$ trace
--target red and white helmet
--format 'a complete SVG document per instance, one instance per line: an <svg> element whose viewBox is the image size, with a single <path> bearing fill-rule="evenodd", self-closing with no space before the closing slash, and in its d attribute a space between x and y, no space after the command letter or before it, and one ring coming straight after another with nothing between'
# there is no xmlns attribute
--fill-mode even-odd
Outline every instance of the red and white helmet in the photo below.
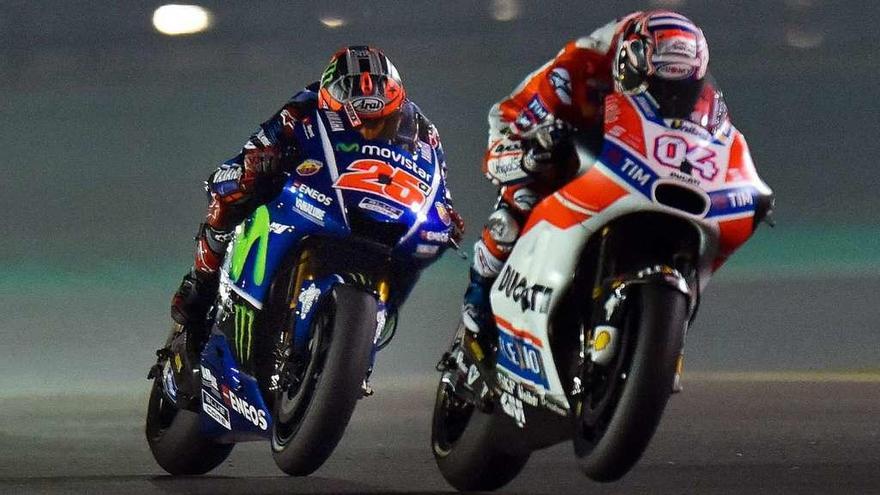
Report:
<svg viewBox="0 0 880 495"><path fill-rule="evenodd" d="M685 16L671 11L656 10L634 14L624 21L616 44L617 56L612 67L616 90L628 94L649 93L657 102L664 116L679 118L686 117L699 95L706 77L709 57L707 44L701 29Z"/></svg>

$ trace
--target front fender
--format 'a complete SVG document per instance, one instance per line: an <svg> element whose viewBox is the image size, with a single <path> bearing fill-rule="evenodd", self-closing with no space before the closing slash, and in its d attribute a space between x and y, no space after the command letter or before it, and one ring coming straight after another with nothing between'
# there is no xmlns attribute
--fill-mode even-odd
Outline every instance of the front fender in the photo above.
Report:
<svg viewBox="0 0 880 495"><path fill-rule="evenodd" d="M616 322L621 314L621 309L628 296L636 287L650 283L666 285L684 294L687 298L692 312L694 308L694 297L684 276L677 270L667 265L654 265L623 276L616 277L610 281L603 292L604 296L601 309L603 313L600 319L606 322Z"/></svg>
<svg viewBox="0 0 880 495"><path fill-rule="evenodd" d="M304 350L308 341L311 324L322 299L328 296L334 286L344 283L344 279L340 275L334 274L313 280L304 280L299 290L294 315L295 320L294 331L294 350Z"/></svg>

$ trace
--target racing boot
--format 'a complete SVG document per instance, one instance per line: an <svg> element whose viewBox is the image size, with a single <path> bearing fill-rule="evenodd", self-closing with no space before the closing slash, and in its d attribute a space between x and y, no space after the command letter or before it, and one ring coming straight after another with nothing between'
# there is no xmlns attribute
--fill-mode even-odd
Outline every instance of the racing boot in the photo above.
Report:
<svg viewBox="0 0 880 495"><path fill-rule="evenodd" d="M179 287L172 298L171 311L172 320L183 326L188 327L198 323L204 320L217 292L218 282L216 274L203 274L192 268L184 277Z"/></svg>
<svg viewBox="0 0 880 495"><path fill-rule="evenodd" d="M230 237L229 233L218 231L203 223L196 239L197 244L194 264L190 272L185 275L179 287L172 298L171 315L174 321L186 327L203 322L212 303L217 293L219 276L218 271L227 245Z"/></svg>
<svg viewBox="0 0 880 495"><path fill-rule="evenodd" d="M494 324L489 296L490 288L495 279L482 276L472 268L470 272L470 283L465 293L462 314L462 320L465 330L462 342L463 347L468 356L475 362L487 367L494 367L494 356L497 338L497 329Z"/></svg>

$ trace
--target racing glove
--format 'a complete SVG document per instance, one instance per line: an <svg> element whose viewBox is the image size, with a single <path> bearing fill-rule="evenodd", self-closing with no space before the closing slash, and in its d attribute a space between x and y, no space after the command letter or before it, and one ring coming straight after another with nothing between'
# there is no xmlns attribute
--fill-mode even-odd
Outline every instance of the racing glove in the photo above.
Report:
<svg viewBox="0 0 880 495"><path fill-rule="evenodd" d="M463 219L459 213L450 205L447 205L447 210L452 224L450 229L450 241L456 246L460 246L464 236L465 230L465 224Z"/></svg>
<svg viewBox="0 0 880 495"><path fill-rule="evenodd" d="M281 158L280 153L276 149L269 147L254 149L246 149L244 156L244 169L240 181L241 189L246 192L254 191L258 186L269 183L281 173Z"/></svg>
<svg viewBox="0 0 880 495"><path fill-rule="evenodd" d="M572 149L571 141L572 127L560 119L555 119L536 128L523 136L525 152L522 161L522 169L531 174L539 174L548 170L556 163L571 153Z"/></svg>

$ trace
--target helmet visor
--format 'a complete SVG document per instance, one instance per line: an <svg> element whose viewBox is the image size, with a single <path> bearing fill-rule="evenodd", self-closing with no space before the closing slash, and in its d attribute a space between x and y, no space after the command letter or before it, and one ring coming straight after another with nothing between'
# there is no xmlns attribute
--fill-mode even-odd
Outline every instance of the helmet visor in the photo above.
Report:
<svg viewBox="0 0 880 495"><path fill-rule="evenodd" d="M343 104L350 103L360 117L367 119L380 117L392 112L395 108L385 108L399 103L395 98L400 92L400 86L398 82L383 74L374 74L366 73L344 75L326 85L326 89L334 99Z"/></svg>

